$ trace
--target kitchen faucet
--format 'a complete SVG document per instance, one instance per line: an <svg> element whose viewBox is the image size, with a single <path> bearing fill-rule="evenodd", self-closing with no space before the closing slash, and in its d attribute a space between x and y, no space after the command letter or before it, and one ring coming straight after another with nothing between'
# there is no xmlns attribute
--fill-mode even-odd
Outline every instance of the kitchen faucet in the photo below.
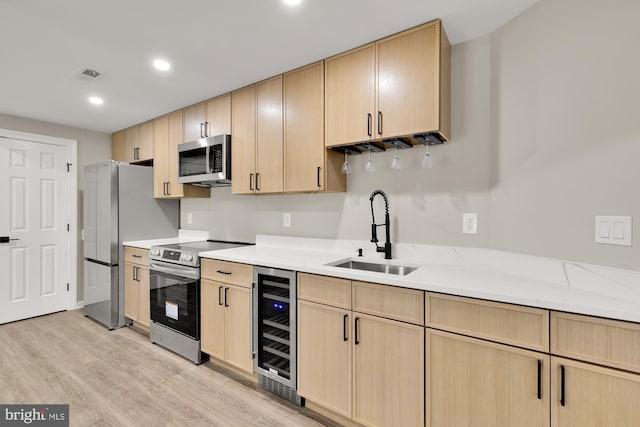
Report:
<svg viewBox="0 0 640 427"><path fill-rule="evenodd" d="M392 259L391 253L390 230L389 207L387 195L381 190L376 190L371 193L370 200L371 204L372 220L373 222L371 227L372 231L372 235L371 242L376 244L376 252L384 252L385 256L385 259ZM376 195L380 195L383 197L385 204L385 220L384 224L376 224L373 206L373 202ZM385 247L378 246L377 232L377 228L384 225L385 227L386 240L384 246Z"/></svg>

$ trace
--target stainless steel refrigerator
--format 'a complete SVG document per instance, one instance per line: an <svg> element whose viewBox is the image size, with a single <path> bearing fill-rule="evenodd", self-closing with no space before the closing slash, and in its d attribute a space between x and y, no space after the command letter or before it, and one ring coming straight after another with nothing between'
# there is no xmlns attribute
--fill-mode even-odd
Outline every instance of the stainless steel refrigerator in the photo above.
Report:
<svg viewBox="0 0 640 427"><path fill-rule="evenodd" d="M83 194L84 242L84 313L111 329L125 325L124 308L124 264L122 242L127 241L172 237L177 236L179 223L179 201L173 200L153 199L153 171L151 167L133 165L112 161L84 166Z"/></svg>

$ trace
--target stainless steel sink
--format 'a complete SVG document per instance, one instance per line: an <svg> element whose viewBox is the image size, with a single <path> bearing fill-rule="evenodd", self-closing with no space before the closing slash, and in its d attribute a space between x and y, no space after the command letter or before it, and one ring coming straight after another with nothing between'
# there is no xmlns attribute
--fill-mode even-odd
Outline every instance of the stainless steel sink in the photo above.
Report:
<svg viewBox="0 0 640 427"><path fill-rule="evenodd" d="M404 276L416 270L420 266L397 264L383 261L381 262L358 260L360 259L354 258L341 260L326 264L324 265L357 270L369 271L374 272Z"/></svg>

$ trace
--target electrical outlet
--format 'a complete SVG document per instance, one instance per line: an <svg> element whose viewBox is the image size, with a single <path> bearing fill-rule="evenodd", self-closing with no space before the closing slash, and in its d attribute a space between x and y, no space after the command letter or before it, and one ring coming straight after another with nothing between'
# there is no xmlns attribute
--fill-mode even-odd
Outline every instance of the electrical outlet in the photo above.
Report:
<svg viewBox="0 0 640 427"><path fill-rule="evenodd" d="M192 213L187 213L187 224L192 224Z"/></svg>
<svg viewBox="0 0 640 427"><path fill-rule="evenodd" d="M463 213L463 234L477 234L477 213Z"/></svg>
<svg viewBox="0 0 640 427"><path fill-rule="evenodd" d="M283 213L283 227L287 228L291 227L291 214L289 213Z"/></svg>

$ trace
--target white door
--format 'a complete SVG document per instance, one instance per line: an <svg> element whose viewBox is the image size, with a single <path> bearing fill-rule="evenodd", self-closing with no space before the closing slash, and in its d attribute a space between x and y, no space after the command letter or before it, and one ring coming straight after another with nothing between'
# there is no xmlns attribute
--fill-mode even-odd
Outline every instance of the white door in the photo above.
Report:
<svg viewBox="0 0 640 427"><path fill-rule="evenodd" d="M69 241L67 226L68 220L68 179L67 164L69 156L69 148L64 146L4 138L0 138L0 236L9 236L12 240L7 243L0 243L0 324L67 309L69 273L68 269Z"/></svg>

